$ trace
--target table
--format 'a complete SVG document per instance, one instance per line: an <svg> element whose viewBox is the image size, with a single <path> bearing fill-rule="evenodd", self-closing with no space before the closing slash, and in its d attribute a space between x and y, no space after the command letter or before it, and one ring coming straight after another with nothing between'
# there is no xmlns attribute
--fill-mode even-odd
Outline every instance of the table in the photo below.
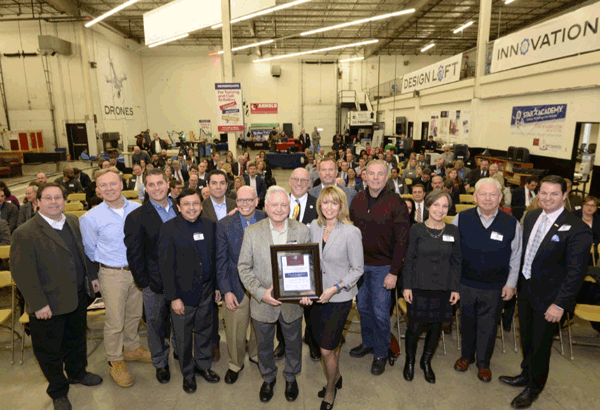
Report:
<svg viewBox="0 0 600 410"><path fill-rule="evenodd" d="M216 145L216 150L219 151L228 151L228 143L221 143Z"/></svg>
<svg viewBox="0 0 600 410"><path fill-rule="evenodd" d="M249 141L245 143L247 147L252 150L268 150L269 146L267 141Z"/></svg>
<svg viewBox="0 0 600 410"><path fill-rule="evenodd" d="M303 167L302 161L304 157L304 153L296 153L292 154L282 153L266 153L268 164L273 168L296 169L294 168Z"/></svg>

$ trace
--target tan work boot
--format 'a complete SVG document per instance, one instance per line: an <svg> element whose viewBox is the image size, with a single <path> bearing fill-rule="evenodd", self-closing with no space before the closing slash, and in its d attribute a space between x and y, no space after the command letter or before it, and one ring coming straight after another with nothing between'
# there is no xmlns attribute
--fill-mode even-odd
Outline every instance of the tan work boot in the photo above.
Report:
<svg viewBox="0 0 600 410"><path fill-rule="evenodd" d="M135 382L133 378L130 374L124 361L120 360L121 361L109 361L109 372L111 376L115 382L118 386L124 388L132 386Z"/></svg>
<svg viewBox="0 0 600 410"><path fill-rule="evenodd" d="M137 361L145 363L152 363L151 353L142 346L140 346L136 349L132 351L123 350L124 356L124 361Z"/></svg>

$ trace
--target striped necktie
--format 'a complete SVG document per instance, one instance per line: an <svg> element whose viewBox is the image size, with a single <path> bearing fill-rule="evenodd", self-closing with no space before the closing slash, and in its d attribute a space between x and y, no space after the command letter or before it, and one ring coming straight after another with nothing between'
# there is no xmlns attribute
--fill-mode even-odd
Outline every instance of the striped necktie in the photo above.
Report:
<svg viewBox="0 0 600 410"><path fill-rule="evenodd" d="M299 218L301 207L298 199L295 199L296 203L297 203L294 209L293 219L297 220L298 222Z"/></svg>
<svg viewBox="0 0 600 410"><path fill-rule="evenodd" d="M419 203L417 206L416 219L415 217L416 222L422 222L422 215L421 206Z"/></svg>

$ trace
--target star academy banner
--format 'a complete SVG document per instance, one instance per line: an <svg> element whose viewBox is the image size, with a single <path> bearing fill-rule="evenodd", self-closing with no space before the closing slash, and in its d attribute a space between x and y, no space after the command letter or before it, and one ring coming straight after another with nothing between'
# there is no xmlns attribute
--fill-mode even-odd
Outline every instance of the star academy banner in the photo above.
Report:
<svg viewBox="0 0 600 410"><path fill-rule="evenodd" d="M216 83L215 85L217 108L217 120L218 132L240 132L244 131L242 110L242 92L240 83Z"/></svg>
<svg viewBox="0 0 600 410"><path fill-rule="evenodd" d="M460 78L460 71L462 59L462 53L459 54L403 76L402 81L402 94L446 84L458 81Z"/></svg>
<svg viewBox="0 0 600 410"><path fill-rule="evenodd" d="M513 106L511 120L511 135L520 137L524 140L522 146L529 147L537 147L541 151L551 151L558 152L562 150L563 146L563 131L567 108L567 104L555 104L551 105L521 106Z"/></svg>
<svg viewBox="0 0 600 410"><path fill-rule="evenodd" d="M600 2L598 2L546 22L499 39L494 42L491 66L491 73L493 73L563 57L600 49L600 35L598 31L600 18Z"/></svg>

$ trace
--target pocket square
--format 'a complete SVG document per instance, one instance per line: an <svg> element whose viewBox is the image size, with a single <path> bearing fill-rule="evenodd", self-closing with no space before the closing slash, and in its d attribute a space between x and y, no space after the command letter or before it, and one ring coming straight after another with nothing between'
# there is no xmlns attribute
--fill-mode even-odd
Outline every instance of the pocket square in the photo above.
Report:
<svg viewBox="0 0 600 410"><path fill-rule="evenodd" d="M559 236L555 234L551 239L552 242L560 242L560 240Z"/></svg>

